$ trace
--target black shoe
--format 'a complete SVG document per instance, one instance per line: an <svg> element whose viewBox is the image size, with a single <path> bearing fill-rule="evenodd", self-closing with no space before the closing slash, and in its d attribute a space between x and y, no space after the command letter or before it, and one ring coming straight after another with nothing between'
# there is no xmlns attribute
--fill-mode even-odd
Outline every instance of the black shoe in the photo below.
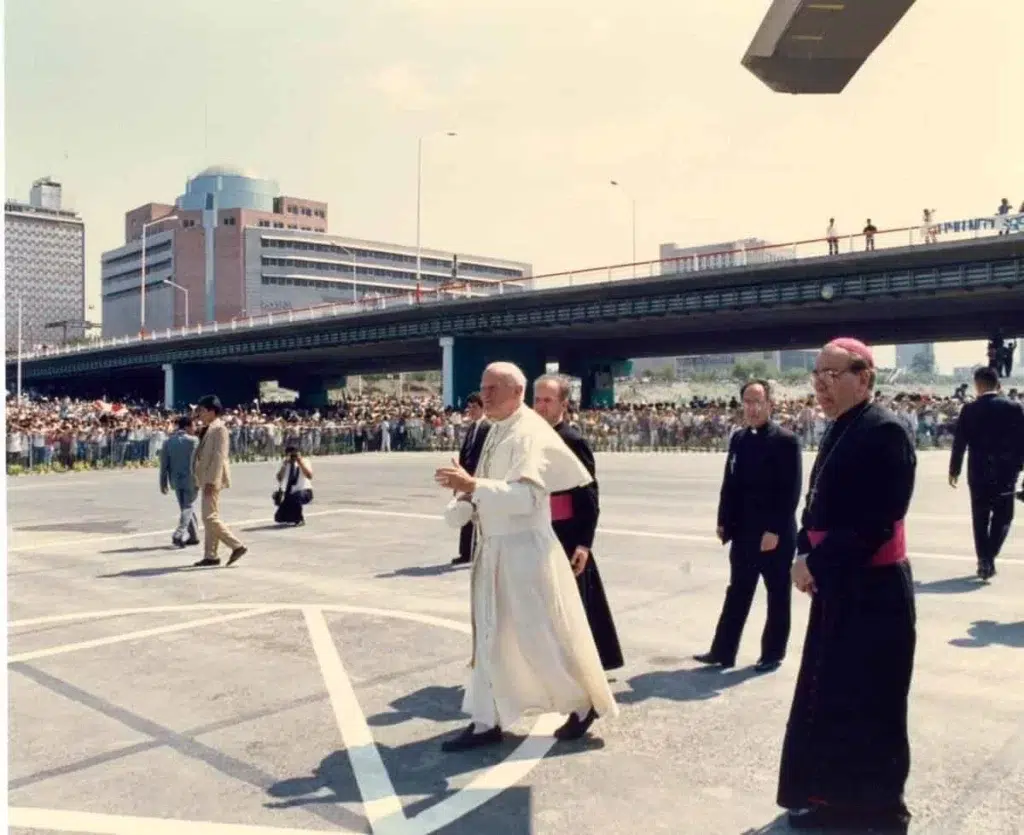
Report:
<svg viewBox="0 0 1024 835"><path fill-rule="evenodd" d="M759 659L754 666L755 672L762 673L772 672L780 668L783 659Z"/></svg>
<svg viewBox="0 0 1024 835"><path fill-rule="evenodd" d="M197 538L191 538L183 542L183 546L194 546L200 544L200 540Z"/></svg>
<svg viewBox="0 0 1024 835"><path fill-rule="evenodd" d="M218 558L205 557L192 565L195 567L206 567L219 566L222 561Z"/></svg>
<svg viewBox="0 0 1024 835"><path fill-rule="evenodd" d="M579 739L586 734L593 722L599 718L595 709L592 707L581 721L575 712L571 713L565 723L554 732L555 738L561 741L570 741Z"/></svg>
<svg viewBox="0 0 1024 835"><path fill-rule="evenodd" d="M911 818L910 813L905 808L882 812L875 811L867 812L855 810L839 810L823 805L816 805L806 809L788 811L788 825L792 830L803 831L812 830L851 833L864 833L864 835L907 835Z"/></svg>
<svg viewBox="0 0 1024 835"><path fill-rule="evenodd" d="M467 564L471 562L471 558L459 556L455 558L451 561L451 564L456 565Z"/></svg>
<svg viewBox="0 0 1024 835"><path fill-rule="evenodd" d="M735 666L735 660L721 660L711 652L693 656L694 660L706 665L713 666L718 666L725 670Z"/></svg>
<svg viewBox="0 0 1024 835"><path fill-rule="evenodd" d="M503 739L503 733L501 727L494 727L480 733L474 733L474 726L472 723L459 734L459 735L442 743L442 751L450 753L470 750L500 743Z"/></svg>
<svg viewBox="0 0 1024 835"><path fill-rule="evenodd" d="M246 546L239 546L233 550L227 561L227 565L231 566L247 553L248 550Z"/></svg>
<svg viewBox="0 0 1024 835"><path fill-rule="evenodd" d="M182 549L185 547L185 543L182 540L172 536L172 545L177 548Z"/></svg>
<svg viewBox="0 0 1024 835"><path fill-rule="evenodd" d="M977 567L977 576L982 580L987 580L996 574L994 563L994 561L986 560L979 560Z"/></svg>

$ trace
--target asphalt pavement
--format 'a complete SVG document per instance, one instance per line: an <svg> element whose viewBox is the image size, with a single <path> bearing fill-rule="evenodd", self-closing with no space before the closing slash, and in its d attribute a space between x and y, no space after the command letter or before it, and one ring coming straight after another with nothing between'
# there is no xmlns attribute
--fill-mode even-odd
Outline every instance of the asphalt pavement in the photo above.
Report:
<svg viewBox="0 0 1024 835"><path fill-rule="evenodd" d="M622 715L596 723L587 741L553 745L551 716L524 723L500 749L445 756L439 742L466 724L459 706L469 653L468 570L451 566L458 538L439 518L447 496L432 483L432 471L447 455L395 453L313 459L315 496L304 527L279 529L272 524L275 464L236 465L220 509L251 551L233 568L192 569L198 551L170 546L176 503L158 492L156 469L8 479L9 719L9 831L237 835L334 831L466 835L659 833L713 835L788 831L774 802L780 748L806 622L807 599L796 594L789 658L775 674L754 675L765 600L759 590L735 670L702 670L690 657L708 648L727 580L727 554L713 537L723 456L716 454L618 454L598 456L603 518L595 549L626 655L626 667L612 674ZM907 794L916 833L1002 835L1024 831L1024 536L1015 528L991 584L975 580L966 489L950 490L944 477L947 453L922 453L908 534L918 589L919 640L911 707L913 768Z"/></svg>

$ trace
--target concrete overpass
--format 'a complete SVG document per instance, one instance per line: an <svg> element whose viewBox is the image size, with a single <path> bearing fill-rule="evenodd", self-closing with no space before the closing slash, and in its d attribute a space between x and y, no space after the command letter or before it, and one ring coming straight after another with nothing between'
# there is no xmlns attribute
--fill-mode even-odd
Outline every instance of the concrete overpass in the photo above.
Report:
<svg viewBox="0 0 1024 835"><path fill-rule="evenodd" d="M519 363L531 377L542 373L546 362L557 361L562 370L584 380L584 397L607 400L607 380L621 361L641 356L812 347L841 332L881 343L987 338L996 328L1016 334L1024 320L1024 233L968 240L689 274L675 274L537 291L487 299L470 299L342 316L298 317L268 325L40 357L24 363L25 382L77 396L138 394L180 406L214 390L227 402L244 403L257 396L259 382L272 379L301 392L307 403L320 403L326 390L341 385L346 374L442 368L448 402L456 403L477 386L484 363L502 358ZM8 390L12 389L13 365L8 361Z"/></svg>
<svg viewBox="0 0 1024 835"><path fill-rule="evenodd" d="M774 0L742 60L742 64L774 91L795 94L837 94L843 90L873 52L880 45L913 5L915 0Z"/></svg>

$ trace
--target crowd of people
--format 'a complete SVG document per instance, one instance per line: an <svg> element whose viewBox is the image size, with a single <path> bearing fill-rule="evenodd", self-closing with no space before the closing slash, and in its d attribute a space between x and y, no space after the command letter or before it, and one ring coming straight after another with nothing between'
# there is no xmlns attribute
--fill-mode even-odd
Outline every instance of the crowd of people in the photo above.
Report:
<svg viewBox="0 0 1024 835"><path fill-rule="evenodd" d="M391 396L372 394L350 397L321 409L300 409L291 404L257 402L244 407L227 409L223 417L230 434L231 457L239 461L279 459L290 445L306 456L372 452L453 451L460 447L467 423L461 410L445 408L437 395ZM74 401L68 398L15 400L7 399L7 473L153 465L173 427L176 415L149 404L137 402ZM693 397L684 402L620 403L613 408L576 410L572 419L595 450L604 452L673 451L723 451L731 434L743 422L739 396L729 398ZM916 437L919 448L948 446L963 398L903 392L882 397ZM806 449L816 449L827 425L822 411L810 396L786 398L776 405L779 424L796 432Z"/></svg>

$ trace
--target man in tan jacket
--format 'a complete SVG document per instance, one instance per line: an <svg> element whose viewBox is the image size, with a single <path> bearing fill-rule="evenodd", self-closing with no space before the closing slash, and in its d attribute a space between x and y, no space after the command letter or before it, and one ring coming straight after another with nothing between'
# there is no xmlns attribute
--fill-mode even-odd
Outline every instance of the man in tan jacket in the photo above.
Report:
<svg viewBox="0 0 1024 835"><path fill-rule="evenodd" d="M205 428L194 458L194 477L196 488L201 492L201 511L204 527L204 557L194 566L215 566L220 564L217 552L220 541L232 549L226 565L232 565L247 552L247 548L236 538L219 517L219 498L221 490L230 487L229 444L229 432L220 417L223 410L221 403L215 395L207 395L199 399L196 408L197 417Z"/></svg>

